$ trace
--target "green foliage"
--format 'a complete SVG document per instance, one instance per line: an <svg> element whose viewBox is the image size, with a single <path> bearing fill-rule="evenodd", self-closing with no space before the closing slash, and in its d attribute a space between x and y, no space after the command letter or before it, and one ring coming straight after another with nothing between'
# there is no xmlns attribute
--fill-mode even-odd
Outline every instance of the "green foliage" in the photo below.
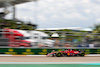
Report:
<svg viewBox="0 0 100 67"><path fill-rule="evenodd" d="M6 27L11 29L15 29L28 30L34 30L34 27L32 25L28 25L23 22L19 22L21 23L19 25L16 21L8 20L1 20L0 18L0 28L5 28Z"/></svg>
<svg viewBox="0 0 100 67"><path fill-rule="evenodd" d="M93 24L95 25L91 28L93 28L92 35L91 33L90 38L96 41L97 39L97 41L100 40L100 23L98 24Z"/></svg>
<svg viewBox="0 0 100 67"><path fill-rule="evenodd" d="M78 41L76 42L82 42L83 37L86 37L82 35L85 35L83 34L88 32L86 31L77 31L79 32L69 29L61 29L59 30L41 30L44 32L50 35L50 36L54 33L58 33L59 35L58 39L63 39L61 38L69 39L73 39L71 40L77 39ZM63 34L65 34L65 37L62 37ZM52 38L52 37L51 36L51 38Z"/></svg>
<svg viewBox="0 0 100 67"><path fill-rule="evenodd" d="M94 24L93 31L93 33L100 33L100 24Z"/></svg>

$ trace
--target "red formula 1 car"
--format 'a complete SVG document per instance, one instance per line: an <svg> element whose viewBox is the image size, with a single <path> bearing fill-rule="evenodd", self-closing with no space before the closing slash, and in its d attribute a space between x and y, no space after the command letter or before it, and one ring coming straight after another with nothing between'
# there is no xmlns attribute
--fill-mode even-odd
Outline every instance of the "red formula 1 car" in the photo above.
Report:
<svg viewBox="0 0 100 67"><path fill-rule="evenodd" d="M57 52L53 50L52 52L47 54L46 56L57 57L70 56L84 56L85 55L85 51L81 50L79 51L73 50L67 49L69 50L64 50Z"/></svg>

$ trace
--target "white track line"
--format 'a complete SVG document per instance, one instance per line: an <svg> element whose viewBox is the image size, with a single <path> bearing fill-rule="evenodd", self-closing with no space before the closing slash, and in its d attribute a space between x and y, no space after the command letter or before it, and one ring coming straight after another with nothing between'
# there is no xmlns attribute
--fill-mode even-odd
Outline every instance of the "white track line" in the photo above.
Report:
<svg viewBox="0 0 100 67"><path fill-rule="evenodd" d="M0 54L0 56L12 56L14 55L10 55Z"/></svg>
<svg viewBox="0 0 100 67"><path fill-rule="evenodd" d="M25 55L28 56L47 56L45 55Z"/></svg>
<svg viewBox="0 0 100 67"><path fill-rule="evenodd" d="M0 56L47 56L45 55L10 55L0 54Z"/></svg>
<svg viewBox="0 0 100 67"><path fill-rule="evenodd" d="M100 62L0 62L0 64L94 64L92 63L96 64L94 63L99 64L100 64Z"/></svg>
<svg viewBox="0 0 100 67"><path fill-rule="evenodd" d="M100 54L87 54L89 55L84 55L87 56L100 56Z"/></svg>

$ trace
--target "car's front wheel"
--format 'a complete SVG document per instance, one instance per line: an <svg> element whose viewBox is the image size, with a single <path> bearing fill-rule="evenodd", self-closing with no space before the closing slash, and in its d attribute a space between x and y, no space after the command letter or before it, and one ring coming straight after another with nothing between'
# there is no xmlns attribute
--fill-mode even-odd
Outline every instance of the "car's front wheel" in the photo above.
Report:
<svg viewBox="0 0 100 67"><path fill-rule="evenodd" d="M84 57L85 55L85 53L81 53L80 56Z"/></svg>
<svg viewBox="0 0 100 67"><path fill-rule="evenodd" d="M56 56L58 57L62 57L62 54L61 53L57 53Z"/></svg>

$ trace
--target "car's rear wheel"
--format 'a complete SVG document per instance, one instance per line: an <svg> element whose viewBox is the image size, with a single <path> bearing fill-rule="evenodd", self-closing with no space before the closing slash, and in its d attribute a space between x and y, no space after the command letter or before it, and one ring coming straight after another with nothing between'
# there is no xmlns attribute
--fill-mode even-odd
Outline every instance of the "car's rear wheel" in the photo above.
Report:
<svg viewBox="0 0 100 67"><path fill-rule="evenodd" d="M80 56L84 57L85 55L85 53L81 53Z"/></svg>

